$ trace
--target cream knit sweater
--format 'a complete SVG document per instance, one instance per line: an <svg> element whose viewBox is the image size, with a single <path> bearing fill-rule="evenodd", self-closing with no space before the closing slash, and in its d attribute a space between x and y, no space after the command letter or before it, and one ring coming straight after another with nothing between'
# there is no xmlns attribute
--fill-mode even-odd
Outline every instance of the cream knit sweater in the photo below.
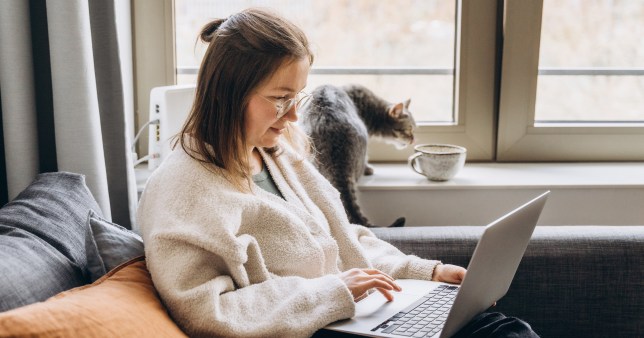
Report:
<svg viewBox="0 0 644 338"><path fill-rule="evenodd" d="M301 160L283 143L283 154L275 156L261 152L268 169L286 201L256 186L252 194L240 192L226 180L187 155L180 147L171 154L149 179L139 205L137 220L143 235L148 266L155 286L173 318L190 336L307 337L330 322L354 316L355 309L352 294L336 274L349 269L375 267L397 278L430 279L436 262L405 255L391 245L378 239L365 227L349 224L337 191L308 161Z"/></svg>

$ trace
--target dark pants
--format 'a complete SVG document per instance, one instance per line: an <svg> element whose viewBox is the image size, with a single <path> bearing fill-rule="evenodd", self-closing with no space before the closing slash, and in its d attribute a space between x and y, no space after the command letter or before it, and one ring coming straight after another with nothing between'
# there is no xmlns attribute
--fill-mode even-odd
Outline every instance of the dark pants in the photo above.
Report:
<svg viewBox="0 0 644 338"><path fill-rule="evenodd" d="M531 328L529 324L515 317L509 317L497 312L485 312L475 317L464 327L453 336L453 338L485 338L489 337L526 338L540 338Z"/></svg>
<svg viewBox="0 0 644 338"><path fill-rule="evenodd" d="M464 327L453 336L453 338L493 338L500 338L504 337L511 338L540 338L531 328L529 324L517 318L511 317L507 317L501 313L493 312L486 312L476 316ZM336 338L345 337L356 337L353 335L324 330L320 330L313 336L314 338L327 337L332 337Z"/></svg>

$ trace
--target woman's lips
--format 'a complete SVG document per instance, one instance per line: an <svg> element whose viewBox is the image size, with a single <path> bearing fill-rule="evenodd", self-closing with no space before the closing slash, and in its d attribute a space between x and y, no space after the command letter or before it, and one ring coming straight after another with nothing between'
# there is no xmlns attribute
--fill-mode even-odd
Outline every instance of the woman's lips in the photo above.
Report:
<svg viewBox="0 0 644 338"><path fill-rule="evenodd" d="M274 132L278 134L282 134L286 128L277 128L271 127L270 129Z"/></svg>

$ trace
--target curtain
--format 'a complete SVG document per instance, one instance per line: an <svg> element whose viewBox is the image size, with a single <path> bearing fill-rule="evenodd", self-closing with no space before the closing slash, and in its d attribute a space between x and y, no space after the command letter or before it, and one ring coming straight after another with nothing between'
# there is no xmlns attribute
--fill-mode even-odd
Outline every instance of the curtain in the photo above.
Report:
<svg viewBox="0 0 644 338"><path fill-rule="evenodd" d="M0 156L0 206L10 201L32 181L39 172L64 171L85 174L86 182L106 217L112 221L128 228L133 228L137 197L136 186L129 149L130 136L126 124L127 104L124 100L124 81L133 81L122 76L115 6L115 0L30 0L1 0L0 5Z"/></svg>

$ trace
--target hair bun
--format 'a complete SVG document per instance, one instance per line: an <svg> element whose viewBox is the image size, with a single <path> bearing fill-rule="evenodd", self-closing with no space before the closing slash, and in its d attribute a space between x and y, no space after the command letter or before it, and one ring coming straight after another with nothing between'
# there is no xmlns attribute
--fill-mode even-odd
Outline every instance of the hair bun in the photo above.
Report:
<svg viewBox="0 0 644 338"><path fill-rule="evenodd" d="M227 19L215 19L204 26L201 31L200 36L200 38L203 42L210 43L214 36L214 34L221 25Z"/></svg>

